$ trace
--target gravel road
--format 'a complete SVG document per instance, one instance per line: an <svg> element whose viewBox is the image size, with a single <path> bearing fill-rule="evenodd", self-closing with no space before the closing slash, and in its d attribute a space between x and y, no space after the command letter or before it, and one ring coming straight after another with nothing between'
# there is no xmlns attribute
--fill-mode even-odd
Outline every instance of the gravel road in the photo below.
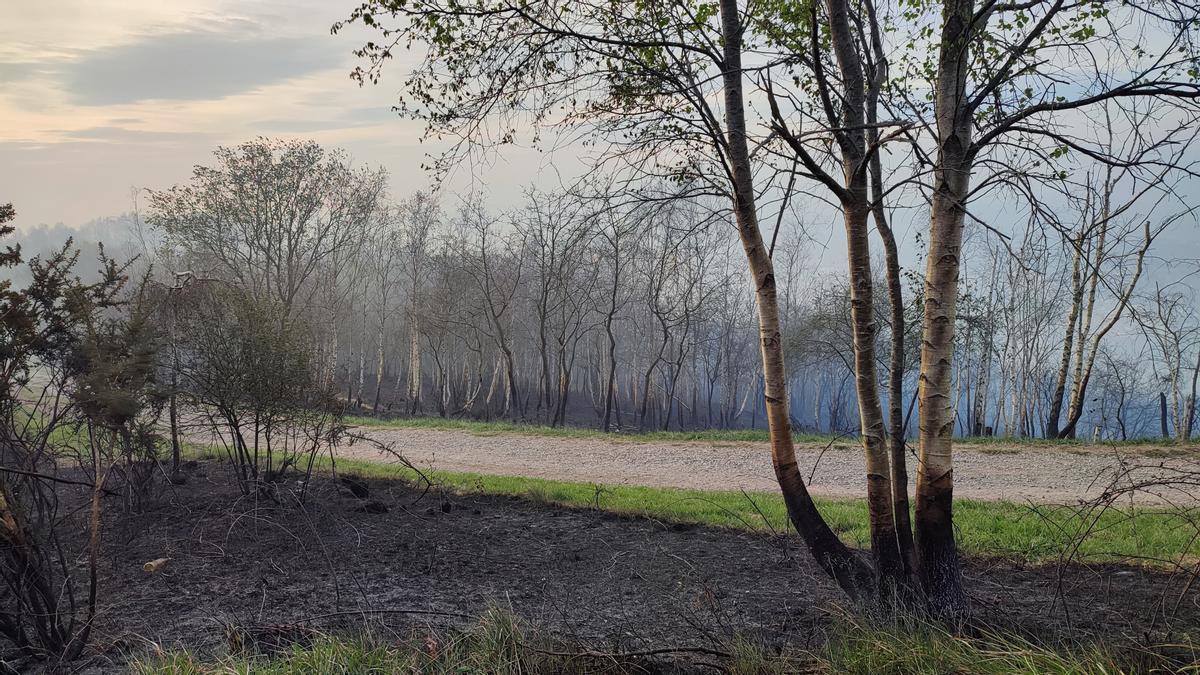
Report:
<svg viewBox="0 0 1200 675"><path fill-rule="evenodd" d="M583 438L558 438L510 433L479 434L460 431L394 428L361 430L378 440L390 444L420 468L591 482L607 485L633 485L720 490L771 491L777 489L766 443L637 442ZM1139 466L1133 474L1138 480L1186 469L1200 472L1200 448L1154 448L1072 447L1068 449L1010 445L962 446L955 449L955 496L971 499L1069 503L1099 495L1110 481L1121 457ZM798 461L813 494L829 496L862 496L865 468L860 448L848 441L830 448L806 444L798 448ZM339 456L387 462L396 460L363 443L338 448ZM1186 495L1176 492L1162 492L1156 497L1140 497L1144 501L1195 501L1199 488Z"/></svg>

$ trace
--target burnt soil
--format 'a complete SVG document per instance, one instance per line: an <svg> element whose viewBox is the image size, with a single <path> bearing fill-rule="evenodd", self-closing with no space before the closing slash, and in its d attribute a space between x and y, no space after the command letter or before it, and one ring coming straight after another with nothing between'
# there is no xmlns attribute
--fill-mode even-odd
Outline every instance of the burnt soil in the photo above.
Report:
<svg viewBox="0 0 1200 675"><path fill-rule="evenodd" d="M329 475L313 478L303 507L290 496L298 487L293 479L277 485L282 501L240 495L225 464L208 461L189 464L186 484L166 487L141 513L122 513L115 500L110 504L100 574L100 610L93 638L97 653L92 668L119 671L127 658L154 647L191 649L210 655L225 651L227 625L299 624L322 631L357 630L367 621L374 630L444 629L463 624L493 603L512 610L529 624L572 643L605 650L718 645L736 633L786 649L819 647L831 617L845 600L807 555L798 538L665 523L504 497L427 492L397 480L365 480L369 499L354 498L346 484ZM1105 639L1136 640L1174 626L1200 626L1200 590L1184 590L1187 580L1128 566L1078 568L1033 567L1002 559L972 560L965 564L966 585L981 620L1040 638L1082 631ZM146 573L142 564L163 557L171 559L158 573Z"/></svg>

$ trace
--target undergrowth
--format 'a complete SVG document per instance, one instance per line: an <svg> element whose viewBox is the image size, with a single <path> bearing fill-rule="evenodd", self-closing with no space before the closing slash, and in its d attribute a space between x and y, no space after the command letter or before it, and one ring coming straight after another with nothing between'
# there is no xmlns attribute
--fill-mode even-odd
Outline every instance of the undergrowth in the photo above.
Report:
<svg viewBox="0 0 1200 675"><path fill-rule="evenodd" d="M941 625L919 620L877 623L846 616L839 620L820 655L824 672L852 675L941 675L952 673L979 675L1148 675L1162 673L1200 673L1200 654L1191 642L1144 647L1080 639L1045 646L1011 632L984 631L970 637L954 634Z"/></svg>
<svg viewBox="0 0 1200 675"><path fill-rule="evenodd" d="M668 662L698 665L718 660L727 672L743 674L797 672L802 662L773 655L742 638L732 639L729 653L718 648L650 653L637 652L601 652L566 643L530 628L508 610L493 606L467 627L452 631L414 631L405 639L387 639L370 631L350 636L319 635L281 646L271 639L266 647L246 638L254 630L242 627L236 648L223 655L206 658L191 652L158 650L133 662L130 670L140 675L289 675L298 673L315 675L415 673L437 675L476 673L497 675L579 673L596 675L657 672Z"/></svg>
<svg viewBox="0 0 1200 675"><path fill-rule="evenodd" d="M324 635L271 649L250 649L244 642L232 653L206 658L187 651L158 651L133 662L132 671L141 675L241 675L417 673L435 675L465 674L640 673L689 671L704 668L737 675L800 673L863 675L1141 675L1198 672L1197 650L1189 643L1140 648L1082 640L1043 645L1007 632L987 632L969 637L957 635L936 624L916 619L875 624L849 615L838 616L827 629L828 641L810 651L769 649L740 635L699 650L648 650L644 652L601 652L551 638L525 625L509 611L494 606L464 629L444 632L414 631L407 639L385 639L369 632L347 637Z"/></svg>

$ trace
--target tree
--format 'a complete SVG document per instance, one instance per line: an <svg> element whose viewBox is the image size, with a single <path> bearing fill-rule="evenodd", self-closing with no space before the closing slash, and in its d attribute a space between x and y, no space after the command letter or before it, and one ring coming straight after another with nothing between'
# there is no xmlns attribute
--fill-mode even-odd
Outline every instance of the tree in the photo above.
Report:
<svg viewBox="0 0 1200 675"><path fill-rule="evenodd" d="M615 213L610 209L604 209L598 234L599 254L605 274L603 286L599 289L597 306L603 317L603 323L607 346L607 370L605 374L602 428L607 433L611 428L614 406L620 406L617 394L617 334L615 328L619 315L632 296L632 284L624 283L627 272L627 260L637 257L640 241L638 234L643 225L635 213ZM616 416L620 420L619 408Z"/></svg>
<svg viewBox="0 0 1200 675"><path fill-rule="evenodd" d="M378 211L379 220L371 226L363 246L367 267L367 274L371 287L371 297L374 307L376 336L375 389L372 404L372 412L378 413L386 367L385 353L393 292L398 287L403 268L403 232L400 224L403 216L399 209L383 208Z"/></svg>
<svg viewBox="0 0 1200 675"><path fill-rule="evenodd" d="M794 116L814 118L817 126L835 141L829 144L825 134L794 134L773 86L767 81L773 128L793 151L802 175L828 190L842 211L846 234L855 383L866 466L872 554L880 580L891 587L883 591L886 596L907 585L913 557L901 412L903 393L903 329L893 330L889 386L889 414L886 424L880 400L875 348L877 328L873 295L874 288L868 225L873 218L885 246L888 292L893 326L903 327L904 307L897 246L885 213L881 147L907 125L878 122L879 99L887 77L887 56L873 3L831 0L808 3L807 21L796 26L784 16L763 15L764 30L805 69L805 77L795 79L820 105L807 106L793 100ZM824 154L835 154L842 174L838 177L826 170L822 160ZM793 8L781 6L781 14L790 15ZM808 107L818 111L806 116Z"/></svg>
<svg viewBox="0 0 1200 675"><path fill-rule="evenodd" d="M420 337L420 308L423 294L424 280L429 262L429 250L431 233L441 220L440 206L430 193L418 192L402 205L403 223L402 246L406 279L408 283L408 304L407 313L409 342L407 387L406 391L407 405L410 415L421 411L421 387L422 383Z"/></svg>
<svg viewBox="0 0 1200 675"><path fill-rule="evenodd" d="M1140 326L1147 336L1161 382L1165 385L1166 391L1160 395L1162 410L1162 435L1167 438L1167 401L1170 400L1170 422L1177 441L1185 443L1190 440L1196 414L1197 384L1200 379L1200 316L1193 298L1183 291L1173 288L1175 283L1165 286L1157 286L1153 295L1145 301L1145 307L1138 313Z"/></svg>
<svg viewBox="0 0 1200 675"><path fill-rule="evenodd" d="M872 594L872 571L839 539L820 516L797 467L791 425L774 268L758 222L753 159L747 130L743 41L748 26L736 0L696 5L679 1L649 5L582 2L563 5L544 0L522 3L495 2L482 9L439 0L370 0L353 12L350 19L383 32L384 42L369 42L357 52L370 65L355 72L360 81L376 81L384 64L402 44L421 43L427 52L409 75L400 110L428 122L430 135L454 135L463 141L455 149L513 141L518 121L541 126L555 117L613 142L612 158L641 176L666 176L684 188L682 194L713 193L728 199L755 290L760 332L764 400L771 437L772 461L793 523L820 564L852 598ZM453 150L434 163L443 170L461 156ZM724 110L711 105L718 95Z"/></svg>
<svg viewBox="0 0 1200 675"><path fill-rule="evenodd" d="M1050 403L1045 435L1049 437L1072 437L1082 412L1088 380L1103 338L1119 321L1135 290L1145 258L1154 239L1178 220L1191 213L1192 207L1187 207L1169 216L1154 215L1163 205L1180 198L1176 187L1180 174L1188 174L1186 156L1195 132L1166 154L1153 160L1156 165L1147 176L1140 175L1145 169L1138 160L1125 165L1097 162L1098 166L1087 171L1071 202L1078 204L1079 220L1074 232L1063 234L1072 255L1071 308L1067 315L1060 362ZM1105 151L1113 156L1128 156L1129 152L1113 148L1141 145L1140 139L1125 140L1115 137L1113 116L1106 106L1103 110L1106 130L1101 132ZM1115 310L1100 321L1101 328L1093 335L1093 319L1098 295L1113 295ZM1153 126L1155 110L1153 106L1146 109L1134 108L1123 111L1135 126ZM1059 427L1064 402L1068 405L1066 427ZM1145 202L1152 202L1146 214L1136 213L1134 209ZM1136 272L1128 279L1122 279L1131 259ZM1071 383L1070 398L1066 399L1068 376ZM1086 341L1094 337L1090 350ZM1130 245L1134 247L1132 252L1123 249ZM1159 221L1151 228L1150 219Z"/></svg>
<svg viewBox="0 0 1200 675"><path fill-rule="evenodd" d="M933 147L922 153L933 176L925 290L919 398L920 421L916 511L916 551L921 580L935 615L960 616L969 611L962 587L952 521L954 400L952 395L955 324L964 225L968 216L985 223L968 208L990 189L1029 185L1042 166L1043 182L1062 172L1054 169L1068 153L1077 153L1103 163L1141 165L1144 172L1153 170L1180 137L1190 136L1200 90L1196 82L1198 54L1194 38L1200 8L1187 1L1131 1L1115 7L1102 3L1055 0L1005 3L994 0L944 0L917 6L907 39L923 50L926 21L933 20L931 59L910 57L894 87L904 95L904 111L916 122L914 130L927 130ZM1138 130L1140 141L1122 156L1110 154L1069 122L1072 112L1146 100L1159 101L1181 119L1154 130ZM910 95L933 74L931 104ZM972 176L979 167L990 171L973 184Z"/></svg>
<svg viewBox="0 0 1200 675"><path fill-rule="evenodd" d="M79 253L70 240L51 254L28 261L30 284L18 290L9 279L0 281L0 494L0 576L6 588L0 608L0 638L12 645L23 659L69 661L78 658L86 644L97 612L98 564L105 485L119 459L155 459L156 438L146 432L144 412L154 395L155 336L141 313L126 313L127 264L120 264L100 252L98 281L85 284L76 274ZM60 511L56 483L84 485L90 492L83 550L86 582L81 583L74 565L64 564L66 516ZM23 263L20 246L7 246L0 253L0 267L11 269ZM0 205L0 236L10 236L15 229L6 223L16 215L11 204ZM81 467L84 480L59 475L60 464Z"/></svg>
<svg viewBox="0 0 1200 675"><path fill-rule="evenodd" d="M363 238L365 228L379 206L385 172L352 168L342 152L328 152L313 142L260 139L232 147L218 147L214 166L196 166L190 183L150 193L149 222L166 233L166 246L179 248L189 256L197 276L220 278L239 285L258 298L279 302L289 314L309 304L317 290L315 280L324 263Z"/></svg>
<svg viewBox="0 0 1200 675"><path fill-rule="evenodd" d="M1197 10L1185 2L1121 3L1121 21L1097 3L948 0L890 6L884 20L867 1L741 6L734 0L706 3L493 2L470 7L438 0L371 0L350 17L381 32L385 41L368 43L358 53L369 63L356 72L361 81L376 81L384 64L402 44L422 44L427 52L409 74L401 111L428 122L430 135L451 135L460 141L434 164L443 171L471 147L503 145L516 139L519 128L577 130L603 149L598 167L627 166L627 186L638 186L642 199L683 199L709 193L727 199L754 287L759 328L763 402L771 434L773 463L793 522L819 562L852 598L880 597L879 578L905 575L899 522L905 496L894 490L903 449L897 433L902 370L892 361L891 402L886 423L877 389L874 307L867 228L873 220L887 251L894 249L882 204L888 193L877 151L885 142L904 141L921 168L907 182L924 188L930 212L922 306L918 486L912 561L928 607L935 615L956 620L968 612L953 531L953 435L956 427L955 338L964 224L988 222L969 208L996 190L1019 194L1042 219L1047 190L1061 189L1072 153L1103 163L1138 165L1141 181L1187 133L1195 111L1183 103L1197 95L1191 38ZM835 196L844 213L849 247L857 389L868 469L875 570L841 543L816 511L795 465L773 250L759 224L758 199L774 182L755 182L774 138L784 138L805 173ZM1178 117L1115 156L1076 132L1068 115L1107 101L1163 100ZM806 67L816 84L795 106L797 111L817 109L817 129L795 129L795 114L780 109L773 69L788 63ZM775 104L767 126L752 128L747 112L756 94L745 93L748 82ZM896 261L887 262L892 324L903 324ZM808 152L809 142L834 144L841 177ZM1166 36L1153 50L1127 27L1152 24ZM1129 67L1089 56L1097 48L1130 55ZM671 194L649 179L665 179L680 188ZM880 123L880 106L902 122ZM1061 68L1082 62L1095 72ZM743 65L744 52L753 49L753 65Z"/></svg>
<svg viewBox="0 0 1200 675"><path fill-rule="evenodd" d="M180 389L186 405L195 411L213 437L225 449L242 492L277 499L270 486L295 468L311 474L317 454L337 443L345 429L341 421L341 409L319 371L311 332L301 320L290 318L281 303L257 298L246 289L221 282L198 280L186 289L188 302L180 317L182 323Z"/></svg>

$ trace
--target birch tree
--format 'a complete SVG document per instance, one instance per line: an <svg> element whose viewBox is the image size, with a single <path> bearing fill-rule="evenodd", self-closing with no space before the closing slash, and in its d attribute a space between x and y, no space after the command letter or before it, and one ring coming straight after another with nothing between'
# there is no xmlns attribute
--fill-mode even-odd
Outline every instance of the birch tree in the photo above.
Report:
<svg viewBox="0 0 1200 675"><path fill-rule="evenodd" d="M695 192L719 195L728 200L755 289L764 387L763 396L770 432L773 465L792 521L819 563L851 597L869 596L874 585L872 570L837 537L817 511L796 464L788 398L774 267L759 224L750 131L747 124L743 43L747 33L746 15L735 0L711 3L619 4L586 1L563 5L542 0L522 3L494 2L481 9L439 0L406 1L372 0L353 12L350 20L378 29L384 39L358 50L368 64L356 72L361 81L376 81L384 64L406 44L421 43L427 52L409 74L401 110L428 122L431 133L458 137L462 148L511 142L522 127L560 122L612 143L610 157L640 175L666 176ZM453 150L434 162L443 170L462 156Z"/></svg>
<svg viewBox="0 0 1200 675"><path fill-rule="evenodd" d="M933 613L951 618L969 612L962 586L952 521L954 404L953 385L953 345L964 226L967 220L983 221L969 206L992 189L1022 184L1014 177L1035 174L1038 167L1056 168L1070 152L1104 163L1141 165L1144 172L1159 165L1163 149L1188 136L1196 114L1198 52L1195 40L1200 10L1194 3L1173 0L1125 2L1113 7L1105 3L1052 0L1007 3L996 0L946 0L917 4L911 42L934 56L909 58L894 87L913 93L933 75L929 104L910 94L903 109L931 139L932 148L925 154L932 176L919 395L920 421L915 523L919 574ZM1154 130L1146 130L1127 156L1114 156L1070 120L1111 101L1114 106L1146 100L1162 103L1170 120ZM933 21L932 45L921 39L927 19ZM986 172L973 183L976 170Z"/></svg>

